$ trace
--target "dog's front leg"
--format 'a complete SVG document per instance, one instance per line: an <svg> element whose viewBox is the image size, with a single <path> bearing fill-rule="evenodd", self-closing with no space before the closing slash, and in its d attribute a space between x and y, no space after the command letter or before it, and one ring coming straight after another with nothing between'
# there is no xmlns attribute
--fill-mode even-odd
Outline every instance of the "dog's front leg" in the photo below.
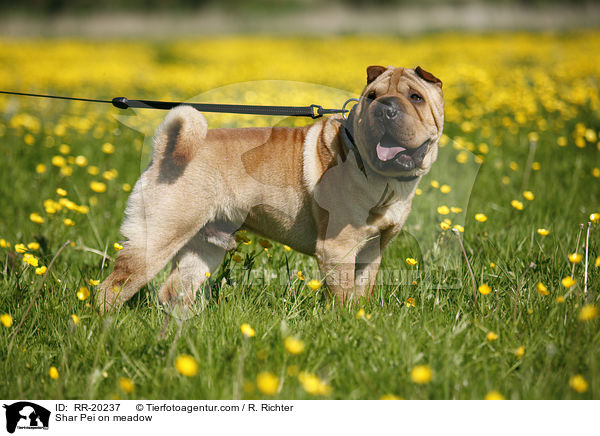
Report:
<svg viewBox="0 0 600 436"><path fill-rule="evenodd" d="M355 294L358 296L364 296L372 294L376 281L377 274L381 263L382 253L380 241L380 237L378 236L368 241L367 243L358 254L356 258L355 285Z"/></svg>
<svg viewBox="0 0 600 436"><path fill-rule="evenodd" d="M357 252L361 249L362 242L350 226L348 226L335 235L335 237L320 241L317 245L317 251L316 255L318 263L330 293L336 302L344 303L349 301L358 296L355 292L355 280L356 260Z"/></svg>

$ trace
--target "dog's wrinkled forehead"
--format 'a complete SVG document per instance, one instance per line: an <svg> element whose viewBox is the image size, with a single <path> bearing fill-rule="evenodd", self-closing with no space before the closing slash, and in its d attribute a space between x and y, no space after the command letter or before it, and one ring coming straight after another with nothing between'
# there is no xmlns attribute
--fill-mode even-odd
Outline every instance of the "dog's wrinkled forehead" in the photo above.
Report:
<svg viewBox="0 0 600 436"><path fill-rule="evenodd" d="M369 66L367 69L367 85L364 91L365 94L375 89L380 94L393 94L401 91L401 85L407 83L411 86L422 88L430 88L432 86L441 90L442 86L441 80L429 72L418 66L413 69L407 68L388 66L389 67L377 66Z"/></svg>

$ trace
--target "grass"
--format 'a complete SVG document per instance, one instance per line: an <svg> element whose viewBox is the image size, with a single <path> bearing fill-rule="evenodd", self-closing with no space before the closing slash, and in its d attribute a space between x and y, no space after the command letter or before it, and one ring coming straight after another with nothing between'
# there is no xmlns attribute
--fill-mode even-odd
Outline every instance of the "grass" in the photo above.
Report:
<svg viewBox="0 0 600 436"><path fill-rule="evenodd" d="M33 103L4 99L0 121L0 236L11 245L0 249L0 314L11 314L12 327L0 326L0 396L4 398L56 399L67 398L187 398L375 399L391 394L408 399L480 399L495 390L508 399L600 399L600 320L580 321L578 317L584 304L599 305L600 268L594 266L600 240L598 223L591 226L587 296L583 294L584 262L574 265L575 286L567 290L560 281L572 273L568 253L584 253L585 231L579 236L579 225L600 209L600 192L595 174L599 153L594 141L587 141L582 148L574 146L578 122L597 133L600 128L598 109L588 101L578 105L576 114L559 122L544 112L518 126L503 127L504 112L494 109L481 116L493 127L489 137L451 117L444 129L450 141L442 149L434 171L422 181L405 231L386 252L380 282L371 298L351 307L331 306L322 289L314 292L305 285L309 278L319 278L314 260L274 243L265 251L258 236L248 234L253 243L240 246L241 263L228 256L205 289L213 298L197 302L197 315L185 320L167 314L158 306L156 291L165 275L164 271L118 312L101 317L87 300L81 302L75 294L83 285L94 291L88 280L105 278L112 266L90 248L113 257L128 193L121 186L135 183L149 146L139 132L116 122L110 110L53 102ZM39 248L30 250L46 267L67 239L73 242L56 258L36 299L35 292L42 280L14 249L17 243L39 242ZM454 234L440 229L440 221L448 217L466 228L462 235L477 285L488 283L493 292L474 299L470 276ZM459 143L490 143L480 168L471 152L465 165L456 161ZM56 213L44 213L44 199L59 200L59 186L76 205L88 205L87 214L64 207ZM315 374L332 389L328 395L311 395L297 377L299 370ZM271 372L279 379L280 391L271 398L255 386L258 373ZM441 266L452 267L430 281L422 277L415 282L390 278L396 272L430 271ZM186 378L175 370L175 359L182 354L192 355L200 366L197 375ZM416 365L429 365L434 375L429 383L417 384L410 377ZM305 351L295 356L286 351L283 341L288 335L302 339ZM570 377L581 373L589 386L580 393L569 386ZM445 216L437 212L439 205L459 205L464 211ZM95 192L88 186L96 179L108 185L105 193ZM250 324L257 334L246 339L239 329L244 322ZM41 124L36 130L34 120L14 122L16 114L29 114ZM598 80L582 73L589 89L598 89ZM119 385L122 378L130 379L136 387L130 392ZM103 170L117 169L116 179L102 179ZM37 211L46 220L40 224L30 221L30 214ZM53 156L64 156L67 161L61 168L52 164ZM444 195L434 182L450 184L452 191ZM461 96L447 100L447 105L465 106ZM102 153L104 142L114 143L115 153ZM550 293L542 296L535 288L542 281ZM551 120L547 129L539 129L539 117ZM475 213L485 213L489 220L480 223L474 219ZM416 268L405 265L406 257L419 259ZM521 195L526 188L536 195L530 202ZM515 198L524 203L523 211L510 206ZM47 371L56 366L60 376L52 380ZM86 155L86 165L74 163L77 155ZM558 137L569 138L567 147L557 145ZM101 167L98 175L89 174L90 165ZM551 231L545 238L536 232L543 227ZM64 226L64 217L73 219L75 226ZM92 120L89 126L77 127L82 119ZM66 135L56 128L62 124L69 126ZM35 171L39 162L47 165L44 172ZM71 148L62 155L60 146L64 142ZM497 340L487 340L489 331L498 334ZM534 150L531 132L539 132ZM27 145L27 133L35 137L32 146ZM299 280L297 270L302 270L306 280ZM33 307L25 319L25 310L31 302ZM534 161L541 169L529 170ZM524 355L514 354L523 345ZM362 307L366 316L356 316Z"/></svg>

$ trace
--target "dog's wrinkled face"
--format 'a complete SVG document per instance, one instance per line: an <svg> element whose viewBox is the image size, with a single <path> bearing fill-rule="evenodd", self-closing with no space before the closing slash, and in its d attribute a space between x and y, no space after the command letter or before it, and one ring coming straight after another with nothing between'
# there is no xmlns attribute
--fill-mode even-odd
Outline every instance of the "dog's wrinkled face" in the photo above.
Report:
<svg viewBox="0 0 600 436"><path fill-rule="evenodd" d="M367 85L362 94L359 104L355 107L352 119L353 135L361 156L374 171L385 176L402 178L426 175L437 156L438 142L442 133L444 116L443 111L444 105L441 80L419 67L413 69L376 66L369 66L367 70Z"/></svg>

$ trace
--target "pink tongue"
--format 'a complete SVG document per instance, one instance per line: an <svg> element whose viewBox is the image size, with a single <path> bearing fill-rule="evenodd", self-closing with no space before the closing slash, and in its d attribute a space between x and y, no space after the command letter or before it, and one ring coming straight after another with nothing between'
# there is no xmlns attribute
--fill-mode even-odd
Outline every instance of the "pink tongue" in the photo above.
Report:
<svg viewBox="0 0 600 436"><path fill-rule="evenodd" d="M385 147L381 146L381 143L378 143L376 149L378 158L382 161L387 161L392 159L399 153L406 150L406 148L400 146L394 147Z"/></svg>

